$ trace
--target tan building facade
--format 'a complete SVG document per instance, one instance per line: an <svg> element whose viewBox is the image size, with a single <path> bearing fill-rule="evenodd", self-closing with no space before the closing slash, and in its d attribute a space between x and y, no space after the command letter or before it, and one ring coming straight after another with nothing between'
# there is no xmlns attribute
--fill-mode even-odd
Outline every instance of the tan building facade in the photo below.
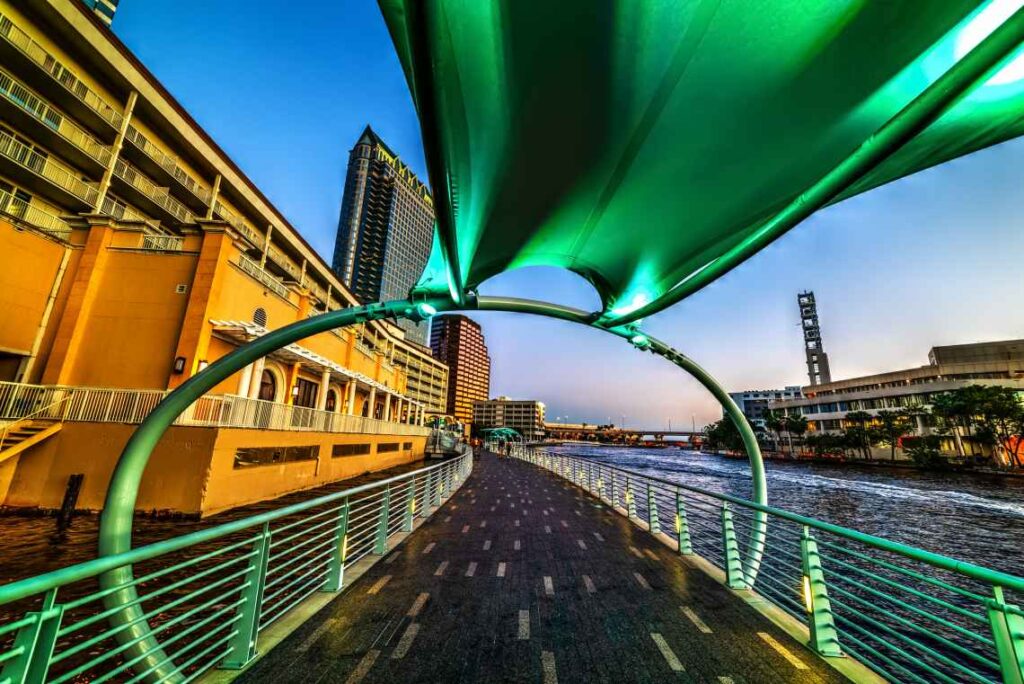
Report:
<svg viewBox="0 0 1024 684"><path fill-rule="evenodd" d="M474 402L473 425L478 429L506 427L516 430L526 442L542 441L546 433L545 406L542 402L534 400L517 400L502 396L485 401Z"/></svg>
<svg viewBox="0 0 1024 684"><path fill-rule="evenodd" d="M323 260L101 21L75 0L25 4L0 0L0 307L0 504L59 506L67 474L88 471L79 505L95 508L129 425L139 421L158 398L245 341L315 314L357 304ZM194 415L175 430L197 455L195 476L206 482L197 501L140 501L140 506L206 514L257 496L264 498L420 457L427 430L422 425L427 412L436 410L447 389L447 368L422 347L406 342L399 326L377 322L311 337L250 365L215 388L207 400L213 414ZM74 436L87 425L111 437L83 441ZM79 448L74 456L61 445L73 439ZM38 433L57 424L63 426L41 440ZM213 436L188 438L189 431Z"/></svg>

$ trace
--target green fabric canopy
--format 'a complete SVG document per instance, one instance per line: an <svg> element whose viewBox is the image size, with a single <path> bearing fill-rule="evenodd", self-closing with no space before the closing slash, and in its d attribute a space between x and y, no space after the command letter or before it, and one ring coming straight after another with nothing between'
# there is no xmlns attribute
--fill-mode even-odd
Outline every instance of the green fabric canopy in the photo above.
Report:
<svg viewBox="0 0 1024 684"><path fill-rule="evenodd" d="M613 326L659 311L728 271L820 207L1024 132L1024 60L1020 48L1024 25L1021 1L809 0L379 0L419 112L437 216L436 247L418 288L431 293L451 291L458 300L491 276L525 265L564 266L592 282L603 300L602 325Z"/></svg>

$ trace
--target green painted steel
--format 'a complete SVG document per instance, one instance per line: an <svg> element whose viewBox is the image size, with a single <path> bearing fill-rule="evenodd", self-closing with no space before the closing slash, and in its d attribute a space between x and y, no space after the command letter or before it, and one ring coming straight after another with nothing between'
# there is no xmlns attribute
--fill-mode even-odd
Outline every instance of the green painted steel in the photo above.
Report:
<svg viewBox="0 0 1024 684"><path fill-rule="evenodd" d="M676 515L675 526L677 537L677 549L679 554L684 555L691 555L693 551L690 538L689 526L687 518L685 501L681 493L677 491L676 496Z"/></svg>
<svg viewBox="0 0 1024 684"><path fill-rule="evenodd" d="M747 589L791 615L808 629L809 645L822 656L850 655L891 681L926 682L954 682L967 681L1021 684L1024 661L1024 577L1011 575L726 494L625 470L584 458L556 454L532 447L508 445L511 455L558 474L574 463L590 463L601 480L629 479L633 486L642 486L654 494L658 518L674 514L680 533L675 540L680 551L697 555L721 570L726 584L737 589ZM737 533L754 526L759 512L772 518L770 533L766 534L759 572L752 580L742 569ZM624 515L620 500L600 497ZM640 521L650 517L651 511L640 510Z"/></svg>
<svg viewBox="0 0 1024 684"><path fill-rule="evenodd" d="M101 681L192 680L211 668L243 668L257 653L260 636L283 615L321 592L336 592L343 589L345 572L379 549L379 522L384 492L391 489L390 505L407 507L414 498L426 499L430 484L450 476L454 492L471 473L471 454L424 468L135 549L0 586L0 616L23 615L20 619L0 623L0 682L21 683ZM108 620L127 607L104 608L104 598L130 588L135 594L140 619L151 625L147 639L157 643L163 658L148 660L152 652L132 650L136 643L122 641L118 636L130 627ZM144 568L128 588L103 588L96 583L101 576L121 568ZM405 532L396 526L389 529L386 542Z"/></svg>
<svg viewBox="0 0 1024 684"><path fill-rule="evenodd" d="M1019 47L1024 35L1024 12L1014 0L965 0L865 2L858 0L770 0L753 11L748 3L719 0L582 0L502 2L498 0L378 0L417 107L437 217L436 247L420 285L425 292L451 294L462 304L488 277L524 266L543 265L569 269L591 282L602 298L601 324L616 325L658 312L727 272L823 206L1024 133L1024 60Z"/></svg>

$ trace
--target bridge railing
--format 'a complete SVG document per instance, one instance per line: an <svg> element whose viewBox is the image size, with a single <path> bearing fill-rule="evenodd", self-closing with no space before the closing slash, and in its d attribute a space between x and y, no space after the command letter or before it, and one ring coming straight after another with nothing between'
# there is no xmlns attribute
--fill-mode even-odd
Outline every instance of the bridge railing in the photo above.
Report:
<svg viewBox="0 0 1024 684"><path fill-rule="evenodd" d="M683 555L698 556L718 569L728 587L741 591L752 590L806 626L811 648L825 658L849 655L893 682L1024 682L1024 612L1020 607L1024 593L1024 579L740 498L609 466L589 459L554 453L536 448L507 445L511 455L548 470L576 484L658 536ZM745 573L742 556L757 512L768 515L765 550L757 573Z"/></svg>
<svg viewBox="0 0 1024 684"><path fill-rule="evenodd" d="M191 681L212 668L240 668L252 659L266 630L320 592L337 592L347 586L346 571L367 566L370 557L386 554L394 537L412 530L417 519L427 517L461 486L473 466L471 454L414 471L81 564L0 586L0 683L136 681ZM115 586L103 581L104 574L127 567L134 569L134 579ZM128 605L112 605L111 597L133 586L138 596ZM141 641L146 647L144 654L125 657L128 649ZM129 620L117 620L118 615L135 605L141 609ZM144 621L152 631L140 637L137 626Z"/></svg>

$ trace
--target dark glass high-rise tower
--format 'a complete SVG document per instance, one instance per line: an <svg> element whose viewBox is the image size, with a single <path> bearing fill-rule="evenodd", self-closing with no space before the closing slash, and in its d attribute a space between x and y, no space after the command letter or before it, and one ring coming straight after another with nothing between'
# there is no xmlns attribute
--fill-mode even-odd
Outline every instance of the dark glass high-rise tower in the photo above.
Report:
<svg viewBox="0 0 1024 684"><path fill-rule="evenodd" d="M369 303L406 297L423 272L431 249L434 221L432 198L428 189L368 125L351 150L332 264L332 269L361 302ZM411 341L426 345L426 325L403 320L400 324Z"/></svg>

